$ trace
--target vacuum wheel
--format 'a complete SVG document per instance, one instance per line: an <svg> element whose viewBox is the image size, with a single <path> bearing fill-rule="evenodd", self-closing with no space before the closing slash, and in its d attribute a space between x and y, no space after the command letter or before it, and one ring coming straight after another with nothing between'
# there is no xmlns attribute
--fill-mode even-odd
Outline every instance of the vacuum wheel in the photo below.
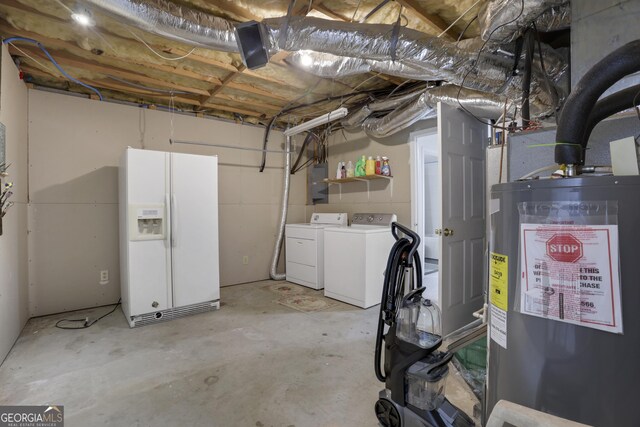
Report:
<svg viewBox="0 0 640 427"><path fill-rule="evenodd" d="M396 407L387 399L379 399L375 405L375 409L376 415L380 423L384 427L401 427L401 418Z"/></svg>

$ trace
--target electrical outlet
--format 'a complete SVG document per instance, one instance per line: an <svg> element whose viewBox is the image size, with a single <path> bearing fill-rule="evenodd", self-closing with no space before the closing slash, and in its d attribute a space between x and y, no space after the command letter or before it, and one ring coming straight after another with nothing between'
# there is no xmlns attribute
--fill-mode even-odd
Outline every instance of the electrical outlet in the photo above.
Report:
<svg viewBox="0 0 640 427"><path fill-rule="evenodd" d="M243 256L243 260L242 261L243 265L248 265L249 263L249 256L245 256L247 255Z"/></svg>
<svg viewBox="0 0 640 427"><path fill-rule="evenodd" d="M99 284L104 285L109 283L109 270L101 270L100 273L100 279Z"/></svg>

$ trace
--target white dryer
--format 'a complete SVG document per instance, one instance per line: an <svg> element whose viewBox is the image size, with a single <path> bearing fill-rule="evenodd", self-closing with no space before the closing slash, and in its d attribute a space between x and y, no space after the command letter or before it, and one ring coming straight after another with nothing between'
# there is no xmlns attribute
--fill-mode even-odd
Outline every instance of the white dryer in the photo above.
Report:
<svg viewBox="0 0 640 427"><path fill-rule="evenodd" d="M368 308L380 303L383 289L384 274L388 256L395 241L391 233L391 224L397 220L395 214L362 213L353 215L351 227L328 227L324 229L324 270L325 296L364 308Z"/></svg>
<svg viewBox="0 0 640 427"><path fill-rule="evenodd" d="M327 227L347 226L348 220L347 213L312 213L310 223L294 224L286 224L285 228L286 244L286 280L318 290L324 288L324 262L323 229Z"/></svg>

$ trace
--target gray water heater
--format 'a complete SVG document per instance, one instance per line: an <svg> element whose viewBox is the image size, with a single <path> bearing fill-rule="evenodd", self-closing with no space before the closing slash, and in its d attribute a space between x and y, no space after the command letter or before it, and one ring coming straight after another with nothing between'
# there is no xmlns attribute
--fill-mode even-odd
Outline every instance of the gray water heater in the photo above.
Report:
<svg viewBox="0 0 640 427"><path fill-rule="evenodd" d="M486 407L488 416L497 402L502 399L578 422L596 426L640 426L640 299L640 177L636 176L593 176L499 184L492 187L491 206L491 253L496 255L497 272L504 272L507 280L495 279L507 289L505 302L506 319L491 315ZM582 268L586 271L618 275L619 299L612 307L621 315L616 326L620 331L614 332L552 318L566 313L548 313L550 317L525 314L521 298L524 287L525 263L530 255L523 255L522 243L524 215L539 214L552 228L571 221L555 215L550 207L559 204L569 206L576 215L588 214L592 229L603 223L618 226L618 248L600 248L617 254L618 262L613 258L610 268ZM561 261L569 262L582 256L582 243L575 244L566 233L550 236L547 244L550 251L563 250ZM569 311L572 303L559 299L561 295L549 288L548 301L561 301ZM585 274L585 282L579 286L599 286L588 283L589 275ZM573 301L588 307L591 301ZM593 241L585 241L583 245L593 245ZM606 262L602 256L598 262ZM499 330L494 322L499 322Z"/></svg>

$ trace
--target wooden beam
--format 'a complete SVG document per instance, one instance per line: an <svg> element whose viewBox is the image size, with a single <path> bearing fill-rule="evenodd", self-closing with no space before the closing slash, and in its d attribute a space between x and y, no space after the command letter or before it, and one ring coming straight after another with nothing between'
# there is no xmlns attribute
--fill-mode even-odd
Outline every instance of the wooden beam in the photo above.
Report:
<svg viewBox="0 0 640 427"><path fill-rule="evenodd" d="M192 93L200 95L208 95L207 90L189 87L146 76L144 75L113 67L107 67L94 62L77 57L58 51L50 51L53 57L63 66L69 66L101 74L107 76L111 75L123 79L131 80L135 82L149 84L163 88L173 89L177 91ZM34 57L48 62L48 59L43 52L36 48L24 46L20 49ZM21 53L12 47L10 48L11 55L22 56Z"/></svg>
<svg viewBox="0 0 640 427"><path fill-rule="evenodd" d="M449 25L443 18L436 14L426 12L416 0L395 0L401 5L406 8L411 10L429 24L433 26L441 32L446 30ZM459 33L452 28L447 31L443 36L444 37L455 40L459 37Z"/></svg>
<svg viewBox="0 0 640 427"><path fill-rule="evenodd" d="M229 84L236 78L238 77L240 73L245 69L244 64L241 69L234 73L229 74L222 82L221 84L209 92L208 97L203 97L201 104L206 104L204 103L212 102L215 97Z"/></svg>
<svg viewBox="0 0 640 427"><path fill-rule="evenodd" d="M27 6L23 5L15 0L8 0L2 4L22 12L30 13L45 20L50 20L67 25L70 25L69 21L62 20L53 15L43 13ZM189 60L216 67L227 71L236 72L239 67L206 56L198 55L197 52L192 52L189 56ZM286 81L268 76L261 75L246 69L243 74L260 80L290 88L302 89L306 88L306 83L293 81ZM131 43L141 43L132 36L111 33L108 29L102 28L98 28L99 32L110 39L110 42ZM149 44L155 50L182 56L188 54L192 50L176 46L169 47ZM17 32L27 32L14 27L1 18L0 21L6 24L1 31L7 35L18 35ZM44 44L48 46L53 46L52 41L56 40L59 42L70 43L60 39L54 39L45 37L35 33L31 33L31 38L36 38ZM243 90L238 87L237 90Z"/></svg>
<svg viewBox="0 0 640 427"><path fill-rule="evenodd" d="M334 12L323 5L321 4L312 4L312 8L336 20L343 21L348 21L351 19L342 16Z"/></svg>
<svg viewBox="0 0 640 427"><path fill-rule="evenodd" d="M254 117L266 117L264 113L226 105L214 104L210 103L203 106L210 108L228 112L242 114ZM23 66L23 71L29 75L33 75L67 81L67 80L54 75L48 72L44 71L28 66ZM95 80L84 80L85 82L105 89L109 89L118 91L117 85L107 82ZM183 96L174 96L173 98L175 102L198 106L202 106L199 100L194 99ZM139 94L145 98L160 99L165 101L165 105L169 105L168 101L169 95L150 93ZM124 93L121 95L130 96L130 94Z"/></svg>

